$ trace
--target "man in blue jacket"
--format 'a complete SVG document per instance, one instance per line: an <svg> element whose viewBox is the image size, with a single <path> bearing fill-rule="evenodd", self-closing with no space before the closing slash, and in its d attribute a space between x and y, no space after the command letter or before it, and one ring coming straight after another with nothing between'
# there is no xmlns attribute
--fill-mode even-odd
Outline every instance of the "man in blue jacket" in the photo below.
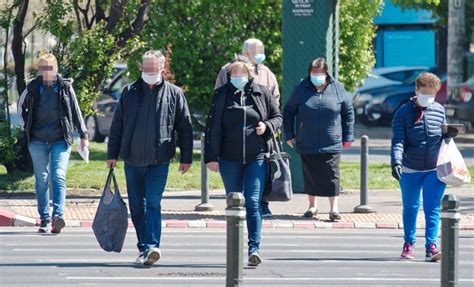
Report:
<svg viewBox="0 0 474 287"><path fill-rule="evenodd" d="M143 55L142 72L141 78L124 88L123 92L115 112L110 132L108 146L108 168L115 168L119 153L125 162L125 171L129 204L132 220L137 234L139 255L136 262L145 266L152 266L161 256L160 248L161 228L161 201L167 180L169 163L176 153L176 132L179 139L179 145L181 153L179 171L183 173L187 172L191 166L192 160L193 136L190 114L183 91L178 87L166 81L162 76L165 65L165 57L160 51L150 50Z"/></svg>

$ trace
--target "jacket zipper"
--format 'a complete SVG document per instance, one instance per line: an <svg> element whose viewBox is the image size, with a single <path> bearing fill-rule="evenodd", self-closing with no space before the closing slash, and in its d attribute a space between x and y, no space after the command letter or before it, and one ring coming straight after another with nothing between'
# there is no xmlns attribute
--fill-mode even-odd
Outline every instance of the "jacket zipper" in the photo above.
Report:
<svg viewBox="0 0 474 287"><path fill-rule="evenodd" d="M245 93L243 90L241 93L241 105L243 108L243 126L242 130L243 142L243 164L246 164L246 139L245 135L246 123L246 114L245 97Z"/></svg>
<svg viewBox="0 0 474 287"><path fill-rule="evenodd" d="M425 146L425 156L424 169L422 170L426 170L427 169L427 165L428 147L428 133L426 117L426 109L425 112L423 115L424 124L425 134L426 145Z"/></svg>

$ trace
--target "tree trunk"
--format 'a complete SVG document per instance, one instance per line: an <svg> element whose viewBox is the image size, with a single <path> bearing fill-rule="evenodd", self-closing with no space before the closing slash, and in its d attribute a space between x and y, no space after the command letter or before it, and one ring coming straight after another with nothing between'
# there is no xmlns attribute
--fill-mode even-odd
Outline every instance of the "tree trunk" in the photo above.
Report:
<svg viewBox="0 0 474 287"><path fill-rule="evenodd" d="M23 45L23 30L24 22L29 3L29 0L23 0L19 6L18 10L13 26L12 52L15 64L15 70L17 89L19 96L23 92L26 87L25 76L25 55Z"/></svg>
<svg viewBox="0 0 474 287"><path fill-rule="evenodd" d="M448 25L448 57L447 62L448 98L456 98L456 84L463 82L463 61L464 57L465 13L465 0L449 0Z"/></svg>

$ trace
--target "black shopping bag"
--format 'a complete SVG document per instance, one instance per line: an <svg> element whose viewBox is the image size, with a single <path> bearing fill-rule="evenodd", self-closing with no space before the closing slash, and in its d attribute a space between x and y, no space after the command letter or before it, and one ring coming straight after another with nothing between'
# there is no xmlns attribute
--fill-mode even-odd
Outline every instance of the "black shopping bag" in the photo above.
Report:
<svg viewBox="0 0 474 287"><path fill-rule="evenodd" d="M262 198L263 201L288 201L292 199L293 196L290 167L290 156L286 152L282 152L281 142L274 137L273 136L270 152L266 159L269 173L267 179L267 183Z"/></svg>
<svg viewBox="0 0 474 287"><path fill-rule="evenodd" d="M111 169L108 176L93 222L92 228L96 238L103 250L110 252L112 251L117 252L121 252L125 238L128 226L128 216L126 204L120 194L119 190L113 170ZM113 191L110 186L113 178L114 188Z"/></svg>

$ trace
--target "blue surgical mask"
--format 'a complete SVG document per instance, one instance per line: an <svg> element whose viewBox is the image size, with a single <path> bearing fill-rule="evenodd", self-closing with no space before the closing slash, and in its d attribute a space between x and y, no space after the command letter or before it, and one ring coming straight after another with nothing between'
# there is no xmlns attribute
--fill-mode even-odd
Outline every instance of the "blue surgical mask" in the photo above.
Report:
<svg viewBox="0 0 474 287"><path fill-rule="evenodd" d="M238 89L242 89L248 82L248 77L242 76L244 77L232 77L231 75L230 81L233 86Z"/></svg>
<svg viewBox="0 0 474 287"><path fill-rule="evenodd" d="M326 75L311 75L310 78L311 76L311 81L313 84L313 85L317 86L321 86L325 83L326 77Z"/></svg>
<svg viewBox="0 0 474 287"><path fill-rule="evenodd" d="M261 53L263 54L256 54L254 58L256 63L259 64L261 64L265 59L265 54Z"/></svg>

